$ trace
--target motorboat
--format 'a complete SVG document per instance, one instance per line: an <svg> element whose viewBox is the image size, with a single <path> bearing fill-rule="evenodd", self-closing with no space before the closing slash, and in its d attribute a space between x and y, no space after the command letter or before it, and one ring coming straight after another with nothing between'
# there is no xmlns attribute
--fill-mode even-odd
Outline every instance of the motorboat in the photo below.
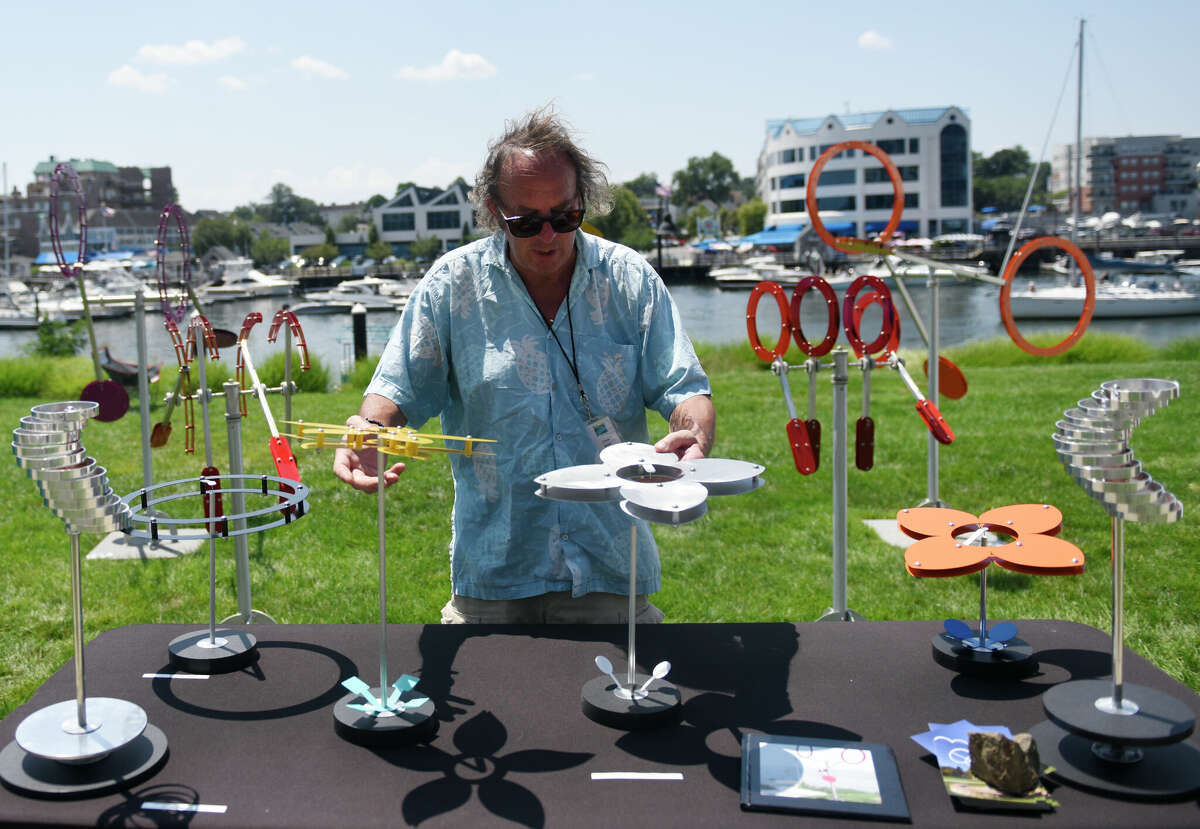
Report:
<svg viewBox="0 0 1200 829"><path fill-rule="evenodd" d="M302 301L291 306L290 310L297 314L346 313L356 305L362 305L369 311L401 311L406 304L408 295L407 291L397 290L395 280L386 280L375 277L365 277L360 279L344 280L330 291L306 293ZM392 293L384 293L385 286Z"/></svg>
<svg viewBox="0 0 1200 829"><path fill-rule="evenodd" d="M1097 283L1093 318L1151 318L1163 316L1200 315L1200 294L1173 283L1166 285L1157 280L1149 284L1133 281L1117 285ZM1010 306L1013 317L1017 319L1079 319L1087 291L1083 286L1054 285L1042 288L1032 283L1024 290L1011 292Z"/></svg>
<svg viewBox="0 0 1200 829"><path fill-rule="evenodd" d="M217 281L203 287L198 292L201 298L210 302L252 299L263 297L285 297L290 295L295 285L295 280L265 274L253 268L253 262L249 259L233 259L221 262L221 273Z"/></svg>
<svg viewBox="0 0 1200 829"><path fill-rule="evenodd" d="M5 280L0 287L0 329L30 329L38 327L39 320L34 308L33 292L20 280Z"/></svg>
<svg viewBox="0 0 1200 829"><path fill-rule="evenodd" d="M741 264L712 268L708 272L708 276L721 289L737 289L752 288L762 281L772 281L783 286L793 286L810 273L777 263L772 255L747 257Z"/></svg>

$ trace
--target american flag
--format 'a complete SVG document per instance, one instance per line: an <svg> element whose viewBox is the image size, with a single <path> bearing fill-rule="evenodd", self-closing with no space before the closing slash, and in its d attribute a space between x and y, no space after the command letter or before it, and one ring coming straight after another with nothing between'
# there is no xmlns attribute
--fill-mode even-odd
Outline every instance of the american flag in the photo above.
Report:
<svg viewBox="0 0 1200 829"><path fill-rule="evenodd" d="M658 184L655 189L656 195L664 198L668 198L671 196L672 192L671 188L666 185Z"/></svg>

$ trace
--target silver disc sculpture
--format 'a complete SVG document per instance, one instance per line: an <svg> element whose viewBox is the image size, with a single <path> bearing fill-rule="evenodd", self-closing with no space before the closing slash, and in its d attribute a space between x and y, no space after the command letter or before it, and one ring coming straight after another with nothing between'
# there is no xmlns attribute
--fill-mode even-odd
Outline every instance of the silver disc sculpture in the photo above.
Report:
<svg viewBox="0 0 1200 829"><path fill-rule="evenodd" d="M1112 522L1112 680L1076 680L1055 686L1043 695L1043 708L1050 719L1032 728L1042 761L1055 768L1054 775L1079 787L1117 796L1144 799L1173 799L1200 791L1200 751L1184 741L1193 733L1195 721L1189 707L1161 692L1123 681L1123 631L1125 522L1172 523L1182 516L1183 508L1178 498L1145 472L1130 447L1132 430L1179 395L1179 383L1167 379L1136 378L1109 381L1065 412L1053 436L1058 456L1077 483L1110 514Z"/></svg>
<svg viewBox="0 0 1200 829"><path fill-rule="evenodd" d="M46 505L64 521L70 542L74 645L75 699L56 703L32 713L17 726L14 741L0 752L0 777L14 790L37 797L70 798L97 795L128 787L153 773L165 759L168 745L162 731L149 724L145 711L134 703L108 697L86 697L85 687L80 542L80 533L106 533L128 529L130 508L111 490L105 470L86 454L80 435L88 420L99 415L100 403L92 401L73 401L36 405L13 432L12 448L18 464L36 482Z"/></svg>
<svg viewBox="0 0 1200 829"><path fill-rule="evenodd" d="M648 675L636 672L636 613L637 521L645 521L671 526L692 522L706 513L708 495L732 495L752 491L762 486L763 465L737 460L713 458L681 461L672 453L660 453L648 444L628 442L611 445L600 451L600 463L561 468L535 477L538 496L549 500L583 502L619 502L621 510L631 517L628 611L628 662L624 682L613 671L609 658L599 654L594 661L603 674L586 683L582 691L582 708L587 717L604 725L629 730L641 730L673 724L680 719L682 699L678 689L664 679L671 667L669 661L660 661Z"/></svg>

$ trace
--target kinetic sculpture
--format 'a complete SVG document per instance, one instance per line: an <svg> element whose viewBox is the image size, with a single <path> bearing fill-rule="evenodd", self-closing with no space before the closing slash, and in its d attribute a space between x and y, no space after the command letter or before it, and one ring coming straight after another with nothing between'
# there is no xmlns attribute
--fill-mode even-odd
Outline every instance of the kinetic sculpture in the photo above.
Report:
<svg viewBox="0 0 1200 829"><path fill-rule="evenodd" d="M436 731L435 705L428 697L411 695L419 679L404 673L394 683L389 683L387 658L386 523L385 487L381 481L377 488L377 540L379 571L379 618L380 622L379 685L374 687L360 677L351 677L341 683L350 693L334 705L334 723L336 732L345 739L360 745L383 747L403 745L430 738ZM479 450L479 444L496 443L490 439L423 433L404 427L358 429L330 424L284 421L296 427L296 433L280 436L297 439L301 449L326 449L349 448L355 451L368 449L384 455L415 459L426 459L438 454L486 455L491 453ZM435 441L454 441L462 446L435 445ZM377 468L382 479L383 461L377 456Z"/></svg>
<svg viewBox="0 0 1200 829"><path fill-rule="evenodd" d="M0 752L0 778L15 790L38 797L69 798L98 795L132 785L154 772L166 758L167 740L161 731L149 723L145 711L135 704L120 699L85 696L80 533L127 530L131 516L129 507L110 489L105 469L87 454L79 438L87 420L98 416L100 404L92 400L36 405L13 433L13 448L18 463L37 484L46 504L64 522L70 539L76 699L54 704L33 713L17 726L15 740Z"/></svg>
<svg viewBox="0 0 1200 829"><path fill-rule="evenodd" d="M64 276L75 280L79 292L90 343L96 380L87 384L81 394L81 399L95 401L101 406L95 418L102 422L114 421L122 417L129 408L129 393L116 381L105 378L100 360L92 317L83 276L83 268L87 253L87 209L85 193L76 171L69 163L59 163L51 175L48 220L52 246L59 269ZM59 193L63 177L73 186L77 202L78 252L74 265L68 265L63 252L59 222Z"/></svg>
<svg viewBox="0 0 1200 829"><path fill-rule="evenodd" d="M1077 546L1056 537L1061 528L1062 512L1047 504L1020 504L990 510L977 517L967 512L945 508L924 508L902 509L897 515L898 526L906 535L919 540L904 552L907 572L916 577L952 577L976 572L980 574L980 617L978 631L958 619L946 619L945 630L932 638L933 659L943 666L962 673L989 677L1029 675L1037 669L1030 644L1017 637L1017 626L1009 621L989 626L987 615L987 570L992 563L1009 570L1035 575L1074 575L1084 571L1084 556Z"/></svg>
<svg viewBox="0 0 1200 829"><path fill-rule="evenodd" d="M1113 627L1112 680L1078 680L1057 685L1043 694L1043 707L1050 719L1032 728L1042 760L1055 768L1054 775L1078 786L1110 794L1141 799L1178 798L1200 790L1200 751L1184 741L1194 730L1195 718L1186 705L1154 689L1123 682L1124 522L1173 523L1183 515L1179 499L1151 477L1134 457L1129 443L1135 426L1179 396L1179 383L1167 379L1137 378L1108 381L1064 413L1053 435L1057 453L1070 475L1112 516Z"/></svg>
<svg viewBox="0 0 1200 829"><path fill-rule="evenodd" d="M628 627L628 665L624 683L617 678L607 657L597 655L595 663L605 675L587 682L581 692L584 715L601 724L630 730L653 728L677 722L682 711L680 690L664 680L671 667L669 660L658 663L649 676L636 673L636 635L637 520L641 520L673 526L694 521L706 513L708 495L734 495L762 487L762 465L742 461L716 458L681 461L672 453L657 453L651 445L628 442L605 447L599 454L601 463L561 468L536 477L537 496L551 500L582 502L620 502L620 508L635 521L631 526Z"/></svg>

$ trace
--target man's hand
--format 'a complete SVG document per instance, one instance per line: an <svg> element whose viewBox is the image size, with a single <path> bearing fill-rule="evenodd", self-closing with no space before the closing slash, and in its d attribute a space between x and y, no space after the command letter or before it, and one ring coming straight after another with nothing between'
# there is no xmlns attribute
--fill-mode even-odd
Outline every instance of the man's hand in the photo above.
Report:
<svg viewBox="0 0 1200 829"><path fill-rule="evenodd" d="M654 448L660 452L673 452L681 460L687 460L707 457L713 442L715 430L715 411L711 399L706 395L695 395L680 403L672 413L670 419L670 432L656 443Z"/></svg>
<svg viewBox="0 0 1200 829"><path fill-rule="evenodd" d="M341 448L335 451L333 471L337 478L354 488L364 492L375 492L378 486L378 454L374 448L355 449ZM376 424L366 419L390 425L402 426L406 422L403 414L390 400L374 394L367 394L359 414L353 415L345 421L348 427L360 429L373 428ZM383 476L385 487L395 484L406 467L404 463L398 462L385 469Z"/></svg>

